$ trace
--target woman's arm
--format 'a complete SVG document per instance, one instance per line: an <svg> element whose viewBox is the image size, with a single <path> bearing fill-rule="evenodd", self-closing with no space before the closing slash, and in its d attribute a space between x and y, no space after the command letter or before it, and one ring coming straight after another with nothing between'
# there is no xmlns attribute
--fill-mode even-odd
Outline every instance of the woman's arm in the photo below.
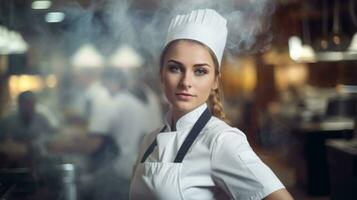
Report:
<svg viewBox="0 0 357 200"><path fill-rule="evenodd" d="M258 199L256 198L267 200L294 200L289 193L284 187L280 180L276 176L272 170L266 165L260 159L251 148L244 134L238 130L233 129L219 133L212 148L212 156L211 160L212 166L212 176L216 181L218 186L225 190L228 194L236 199Z"/></svg>
<svg viewBox="0 0 357 200"><path fill-rule="evenodd" d="M270 194L266 197L265 196L264 200L293 200L293 198L290 194L286 189L280 189Z"/></svg>

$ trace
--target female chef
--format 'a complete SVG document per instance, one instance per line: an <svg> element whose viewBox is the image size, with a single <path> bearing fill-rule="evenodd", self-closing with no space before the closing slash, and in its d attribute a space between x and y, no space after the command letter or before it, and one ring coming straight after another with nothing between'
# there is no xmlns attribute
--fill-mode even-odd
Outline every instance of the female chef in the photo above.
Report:
<svg viewBox="0 0 357 200"><path fill-rule="evenodd" d="M165 95L170 104L170 110L167 115L164 127L146 137L133 175L130 194L130 199L205 199L237 199L241 200L264 199L289 200L293 198L274 174L258 157L253 151L248 143L245 135L239 130L230 126L225 123L219 96L219 72L227 35L226 20L213 9L193 10L190 14L176 16L171 22L168 32L166 44L161 56L160 67L161 82L163 86Z"/></svg>

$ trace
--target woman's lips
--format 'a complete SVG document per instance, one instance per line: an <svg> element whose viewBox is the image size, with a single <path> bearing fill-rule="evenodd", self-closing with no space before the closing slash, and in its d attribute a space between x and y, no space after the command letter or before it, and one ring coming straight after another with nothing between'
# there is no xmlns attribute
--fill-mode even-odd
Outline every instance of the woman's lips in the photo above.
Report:
<svg viewBox="0 0 357 200"><path fill-rule="evenodd" d="M180 100L186 101L190 100L196 96L188 93L176 93L177 98Z"/></svg>

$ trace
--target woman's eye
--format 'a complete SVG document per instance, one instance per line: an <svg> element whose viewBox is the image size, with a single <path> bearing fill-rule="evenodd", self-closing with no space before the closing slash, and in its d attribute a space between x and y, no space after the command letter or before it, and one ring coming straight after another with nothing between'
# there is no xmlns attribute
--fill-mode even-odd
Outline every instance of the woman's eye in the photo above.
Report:
<svg viewBox="0 0 357 200"><path fill-rule="evenodd" d="M208 72L206 69L202 68L198 69L196 69L195 72L196 75L201 76L207 74Z"/></svg>
<svg viewBox="0 0 357 200"><path fill-rule="evenodd" d="M174 73L178 73L181 72L181 68L180 67L175 65L171 65L170 67L169 65L169 71Z"/></svg>

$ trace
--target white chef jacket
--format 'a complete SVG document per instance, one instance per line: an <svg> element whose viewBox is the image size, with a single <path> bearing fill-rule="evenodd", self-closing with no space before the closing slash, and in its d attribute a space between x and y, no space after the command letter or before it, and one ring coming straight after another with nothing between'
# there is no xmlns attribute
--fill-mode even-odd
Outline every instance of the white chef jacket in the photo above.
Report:
<svg viewBox="0 0 357 200"><path fill-rule="evenodd" d="M283 185L275 175L258 157L251 148L243 132L226 124L226 123L216 117L212 117L198 136L185 157L182 163L182 171L177 175L180 181L179 189L184 199L261 199L275 191L284 187ZM160 133L157 131L147 136L142 147L139 157L139 161L148 147L156 137L157 145L154 150L146 160L148 162L155 162L172 163L180 147L194 124L207 107L205 104L183 116L177 121L176 126L177 131L171 131L170 124L171 117L170 112L167 116L165 122L166 130ZM135 188L131 188L131 193L135 192ZM137 176L141 174L134 174Z"/></svg>

